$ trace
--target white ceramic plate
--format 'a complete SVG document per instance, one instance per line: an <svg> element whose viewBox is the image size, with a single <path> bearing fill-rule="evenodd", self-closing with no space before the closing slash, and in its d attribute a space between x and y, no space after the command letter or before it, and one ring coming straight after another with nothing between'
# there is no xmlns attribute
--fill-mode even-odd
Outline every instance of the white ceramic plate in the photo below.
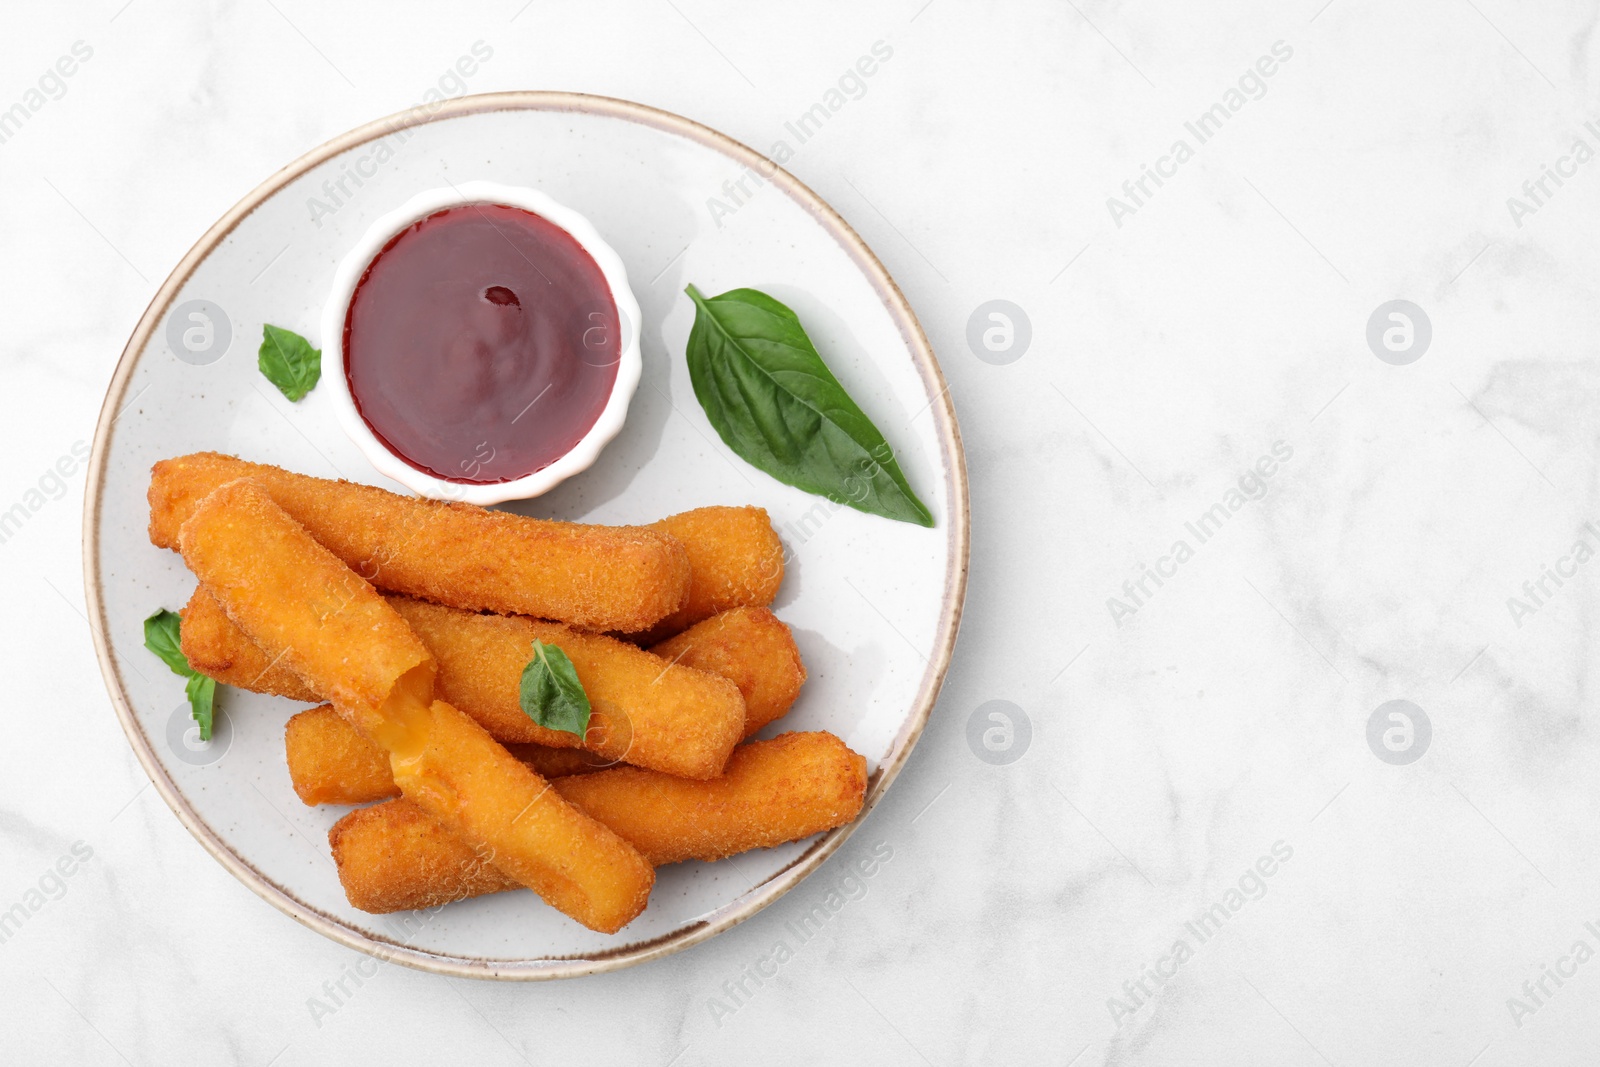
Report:
<svg viewBox="0 0 1600 1067"><path fill-rule="evenodd" d="M298 704L224 689L217 735L208 747L195 745L180 681L142 647L142 620L156 608L181 608L195 584L177 556L148 543L145 493L153 461L203 449L400 490L377 475L340 430L322 392L290 405L255 369L264 322L316 336L334 265L370 223L420 190L475 179L534 186L587 216L623 258L643 315L644 375L624 429L589 470L517 509L537 516L605 523L637 523L701 505L750 503L766 507L791 553L787 579L773 608L793 628L810 676L794 711L766 731L830 729L869 760L866 817L905 761L926 722L951 655L962 603L967 559L967 493L959 435L941 373L912 312L878 260L841 218L803 185L740 144L695 123L636 104L573 94L517 93L467 97L358 128L290 164L237 205L201 239L165 282L131 337L104 401L88 478L85 524L86 586L98 655L116 711L140 760L177 817L222 864L270 903L338 942L424 969L464 976L528 979L567 977L630 965L701 941L756 913L820 865L862 821L816 838L714 864L688 863L661 869L647 912L615 937L587 931L527 893L503 893L426 912L374 918L346 905L327 849L326 831L348 808L304 808L289 788L281 727ZM784 486L742 462L722 445L694 399L683 355L694 312L682 288L691 281L708 294L751 285L792 306L838 377L890 440L912 485L938 519L933 530L857 513ZM719 227L705 204L749 166L771 177Z"/></svg>

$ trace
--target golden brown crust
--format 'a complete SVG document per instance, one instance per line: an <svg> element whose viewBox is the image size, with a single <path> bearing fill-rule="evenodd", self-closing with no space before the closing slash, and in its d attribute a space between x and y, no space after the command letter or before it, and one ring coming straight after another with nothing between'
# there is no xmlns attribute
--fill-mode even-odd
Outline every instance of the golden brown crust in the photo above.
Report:
<svg viewBox="0 0 1600 1067"><path fill-rule="evenodd" d="M614 766L617 762L581 749L556 748L532 743L512 743L505 746L512 755L546 779L551 779L594 772Z"/></svg>
<svg viewBox="0 0 1600 1067"><path fill-rule="evenodd" d="M524 887L491 864L481 861L472 849L415 805L402 799L352 811L331 827L328 837L340 879L350 905L362 911L377 914L434 907L466 898Z"/></svg>
<svg viewBox="0 0 1600 1067"><path fill-rule="evenodd" d="M627 642L536 620L476 614L399 596L386 599L436 657L438 695L473 717L500 741L563 748L585 747L610 762L623 760L691 777L715 777L740 737L747 710L735 683L686 665L671 665ZM273 662L231 622L202 585L186 607L182 632L184 650L192 666L226 684L307 701L322 699L281 662ZM586 738L539 727L520 707L520 678L536 638L563 649L573 661L594 708Z"/></svg>
<svg viewBox="0 0 1600 1067"><path fill-rule="evenodd" d="M445 702L436 700L426 710L426 719L410 733L421 746L403 755L391 747L391 769L403 794L477 853L566 915L595 931L614 934L644 910L655 878L653 868L628 842L566 801L547 781L519 762L474 721Z"/></svg>
<svg viewBox="0 0 1600 1067"><path fill-rule="evenodd" d="M641 644L654 644L716 614L738 607L769 605L775 597L784 576L784 551L765 510L758 507L710 506L681 513L651 524L651 528L671 535L684 545L690 565L690 585L683 606L637 637Z"/></svg>
<svg viewBox="0 0 1600 1067"><path fill-rule="evenodd" d="M679 608L688 592L690 563L682 544L660 531L641 527L608 527L540 520L468 505L407 498L375 487L311 477L215 453L198 453L155 463L149 490L151 541L159 547L178 547L178 530L207 494L222 484L248 475L340 560L379 587L464 608L561 620L589 630L642 631Z"/></svg>
<svg viewBox="0 0 1600 1067"><path fill-rule="evenodd" d="M620 837L564 801L541 776L513 758L475 723L443 702L435 701L416 735L421 745L403 756L386 752L351 729L332 708L319 708L294 716L286 733L286 747L296 791L306 803L365 801L406 794L397 824L366 835L342 836L356 823L343 819L329 836L351 904L371 912L423 907L506 888L526 885L562 912L593 929L614 933L644 909L654 878L653 869ZM382 873L389 865L410 863L429 877L419 891ZM375 861L374 850L388 854Z"/></svg>
<svg viewBox="0 0 1600 1067"><path fill-rule="evenodd" d="M204 585L198 585L182 613L180 646L191 667L221 683L243 689L281 696L300 702L315 702L322 699L280 659L271 659L235 625Z"/></svg>
<svg viewBox="0 0 1600 1067"><path fill-rule="evenodd" d="M747 700L743 732L746 737L787 711L806 676L788 628L766 609L752 608L724 612L644 655L677 658L679 668L687 665L730 680ZM314 803L359 803L395 795L393 791L343 794L340 783L346 780L365 782L352 746L368 744L336 720L328 720L317 733L306 733L303 752L290 751L290 772L298 790L321 797ZM506 748L547 779L604 769L619 761L579 749L508 743ZM486 670L463 657L453 642L437 640L425 623L416 629L438 658L440 686L456 671L479 677ZM402 614L413 621L447 610L424 604L421 612L411 613L402 605ZM474 629L488 621L486 616L468 616ZM579 663L580 675L588 686L587 664ZM665 669L665 660L657 657L652 671ZM378 750L372 745L368 759L380 758ZM474 715L494 735L495 727ZM404 598L391 598L391 604L404 605ZM340 767L340 759L350 759L350 767ZM621 762L634 763L638 752Z"/></svg>
<svg viewBox="0 0 1600 1067"><path fill-rule="evenodd" d="M403 677L414 670L432 672L432 657L402 618L369 585L324 548L250 479L240 479L221 486L194 506L179 532L179 545L186 563L216 598L231 620L272 659L278 659L348 715L375 716Z"/></svg>
<svg viewBox="0 0 1600 1067"><path fill-rule="evenodd" d="M437 685L439 697L470 711L495 737L562 748L582 747L613 761L622 760L694 779L716 777L742 733L746 710L739 689L727 679L679 665L671 665L637 647L613 638L526 618L472 614L421 601L396 598L391 602L435 654L440 664ZM520 680L536 638L561 648L572 661L592 706L591 724L584 738L539 726L520 708Z"/></svg>
<svg viewBox="0 0 1600 1067"><path fill-rule="evenodd" d="M350 726L331 705L324 705L295 714L289 719L285 731L285 748L292 786L302 802L308 805L331 804L359 804L400 796L400 790L394 780L388 755L383 749Z"/></svg>
<svg viewBox="0 0 1600 1067"><path fill-rule="evenodd" d="M460 840L568 916L592 929L612 934L645 908L655 871L631 845L566 802L545 780L513 757L473 720L444 701L433 700L433 659L404 619L369 585L323 547L261 488L242 478L223 485L197 504L178 534L183 557L237 625L269 655L280 655L315 691L327 695L344 718L388 752L393 778L405 796Z"/></svg>
<svg viewBox="0 0 1600 1067"><path fill-rule="evenodd" d="M745 607L724 611L649 649L663 659L727 678L738 687L745 702L746 715L742 738L747 738L790 711L807 676L790 629L765 607Z"/></svg>
<svg viewBox="0 0 1600 1067"><path fill-rule="evenodd" d="M769 741L748 743L736 749L723 777L709 782L692 782L632 767L621 767L551 783L567 800L629 841L655 866L691 859L711 861L741 852L804 838L850 821L860 811L866 786L865 760L831 733L786 733Z"/></svg>
<svg viewBox="0 0 1600 1067"><path fill-rule="evenodd" d="M400 796L386 751L350 726L330 704L299 712L288 720L285 733L286 757L292 786L304 804L362 804ZM534 744L513 744L505 747L513 756L546 779L601 770L614 764L583 750L556 749Z"/></svg>
<svg viewBox="0 0 1600 1067"><path fill-rule="evenodd" d="M729 775L712 782L689 781L626 767L556 781L555 789L602 820L616 819L614 830L659 864L691 858L714 859L799 839L842 825L860 814L866 783L865 760L829 733L793 733L740 746L729 763ZM406 800L395 800L350 814L335 827L335 862L351 904L366 911L386 911L423 907L510 888L509 880L483 869L476 854L452 835L442 832Z"/></svg>

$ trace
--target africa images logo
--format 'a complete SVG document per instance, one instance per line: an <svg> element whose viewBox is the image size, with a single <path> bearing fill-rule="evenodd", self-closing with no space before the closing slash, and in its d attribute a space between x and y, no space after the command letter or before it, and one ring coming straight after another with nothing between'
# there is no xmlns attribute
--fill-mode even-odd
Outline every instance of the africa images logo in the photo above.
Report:
<svg viewBox="0 0 1600 1067"><path fill-rule="evenodd" d="M1408 765L1422 758L1431 744L1432 732L1431 720L1423 709L1411 701L1398 699L1386 702L1373 711L1367 722L1366 735L1369 747L1375 756L1386 763L1398 766Z"/></svg>

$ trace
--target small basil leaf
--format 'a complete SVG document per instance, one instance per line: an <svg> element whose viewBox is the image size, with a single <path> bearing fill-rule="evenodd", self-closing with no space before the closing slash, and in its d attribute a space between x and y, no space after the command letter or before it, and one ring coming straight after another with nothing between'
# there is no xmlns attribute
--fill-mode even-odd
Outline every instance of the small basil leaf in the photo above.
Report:
<svg viewBox="0 0 1600 1067"><path fill-rule="evenodd" d="M270 325L264 325L262 342L258 351L258 366L262 374L291 401L298 401L314 388L320 377L321 351L313 348L305 338L291 331Z"/></svg>
<svg viewBox="0 0 1600 1067"><path fill-rule="evenodd" d="M838 382L815 349L791 308L754 289L738 289L707 299L692 284L685 289L697 308L687 347L687 363L696 397L725 444L743 459L782 482L861 511L930 527L934 516L912 491L884 437Z"/></svg>
<svg viewBox="0 0 1600 1067"><path fill-rule="evenodd" d="M191 707L191 715L198 724L201 741L209 741L212 735L214 719L215 680L192 669L181 650L181 617L176 613L162 608L144 621L145 646L157 656L176 674L186 679L186 695Z"/></svg>
<svg viewBox="0 0 1600 1067"><path fill-rule="evenodd" d="M535 639L532 648L532 656L521 676L519 698L521 707L534 722L548 729L572 733L581 739L586 735L591 713L591 705L570 659L562 649Z"/></svg>
<svg viewBox="0 0 1600 1067"><path fill-rule="evenodd" d="M216 683L212 678L195 672L190 676L186 685L186 694L191 707L191 714L198 726L200 740L209 741L212 737L214 721L214 703Z"/></svg>
<svg viewBox="0 0 1600 1067"><path fill-rule="evenodd" d="M146 647L163 661L174 673L186 678L194 673L180 647L180 615L163 608L144 620L144 642Z"/></svg>

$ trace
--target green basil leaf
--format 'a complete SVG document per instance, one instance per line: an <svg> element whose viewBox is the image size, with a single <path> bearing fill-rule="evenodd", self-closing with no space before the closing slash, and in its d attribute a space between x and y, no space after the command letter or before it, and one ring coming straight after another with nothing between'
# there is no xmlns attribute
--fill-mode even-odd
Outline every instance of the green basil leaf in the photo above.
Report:
<svg viewBox="0 0 1600 1067"><path fill-rule="evenodd" d="M192 716L198 725L200 740L209 741L212 737L214 721L214 703L216 683L213 678L197 673L192 673L186 684L186 695L190 703Z"/></svg>
<svg viewBox="0 0 1600 1067"><path fill-rule="evenodd" d="M291 401L298 401L314 388L320 378L321 351L313 348L305 338L291 331L270 325L264 325L262 342L258 351L258 366L262 374Z"/></svg>
<svg viewBox="0 0 1600 1067"><path fill-rule="evenodd" d="M930 527L934 516L912 491L884 437L838 382L815 349L791 308L754 289L738 289L707 299L692 284L685 290L696 305L696 318L688 340L687 363L696 397L725 444L743 459L782 482L861 511Z"/></svg>
<svg viewBox="0 0 1600 1067"><path fill-rule="evenodd" d="M144 621L145 646L158 657L176 674L186 679L186 694L191 707L191 713L198 725L201 741L211 740L214 722L214 703L216 683L213 679L192 669L181 650L181 617L176 613L162 608Z"/></svg>
<svg viewBox="0 0 1600 1067"><path fill-rule="evenodd" d="M175 674L187 678L194 674L180 648L180 615L163 608L144 620L144 642L146 647L163 661Z"/></svg>
<svg viewBox="0 0 1600 1067"><path fill-rule="evenodd" d="M535 639L532 648L532 656L521 676L519 698L521 707L534 722L548 729L573 733L581 739L586 735L591 712L591 705L570 659L562 649Z"/></svg>

